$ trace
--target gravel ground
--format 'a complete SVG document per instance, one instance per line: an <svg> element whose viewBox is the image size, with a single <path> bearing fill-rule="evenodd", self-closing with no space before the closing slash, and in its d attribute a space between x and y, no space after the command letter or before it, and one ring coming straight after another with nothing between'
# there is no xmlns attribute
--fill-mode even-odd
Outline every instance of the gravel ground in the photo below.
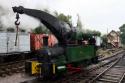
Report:
<svg viewBox="0 0 125 83"><path fill-rule="evenodd" d="M23 73L17 73L19 74L15 74L10 76L2 77L0 77L0 83L19 83L24 81L33 79L35 77L29 76L27 76Z"/></svg>
<svg viewBox="0 0 125 83"><path fill-rule="evenodd" d="M122 60L117 64L120 66L125 66L125 53L123 58L122 56Z"/></svg>

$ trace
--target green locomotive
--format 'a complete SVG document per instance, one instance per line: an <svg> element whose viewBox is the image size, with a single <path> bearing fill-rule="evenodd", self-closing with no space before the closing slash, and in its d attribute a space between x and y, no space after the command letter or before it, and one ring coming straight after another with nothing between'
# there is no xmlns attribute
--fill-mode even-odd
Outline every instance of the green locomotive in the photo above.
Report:
<svg viewBox="0 0 125 83"><path fill-rule="evenodd" d="M48 39L47 38L47 37L44 38L46 42L45 43L45 47L39 50L37 50L35 55L33 55L37 58L35 60L27 61L26 64L26 73L31 74L35 74L40 75L46 77L51 77L55 75L58 75L63 74L66 72L74 73L76 72L80 72L81 70L81 66L83 66L90 63L94 63L98 61L98 57L96 55L96 47L95 43L96 43L94 36L90 34L85 34L81 32L77 31L77 28L71 27L67 24L66 23L59 20L55 17L45 12L39 10L23 8L24 7L21 6L17 7L13 7L13 11L20 14L26 14L30 16L34 17L40 20L55 36L58 40L59 44L53 47L48 47L47 43L46 43Z"/></svg>

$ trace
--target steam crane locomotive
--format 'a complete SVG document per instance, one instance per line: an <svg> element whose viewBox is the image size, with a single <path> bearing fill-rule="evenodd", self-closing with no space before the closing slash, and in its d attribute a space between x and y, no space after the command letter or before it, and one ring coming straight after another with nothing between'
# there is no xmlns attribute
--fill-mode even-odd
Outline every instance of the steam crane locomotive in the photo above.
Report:
<svg viewBox="0 0 125 83"><path fill-rule="evenodd" d="M34 56L36 56L36 58L35 60L27 61L26 64L26 73L33 74L41 75L45 77L51 77L55 75L61 75L67 72L73 73L81 71L81 65L83 65L89 62L93 63L96 62L97 62L96 49L95 40L93 35L83 33L77 30L77 28L74 28L70 26L66 23L51 15L45 12L40 10L32 9L25 8L21 6L18 7L14 6L16 7L12 7L14 12L20 14L25 14L38 19L39 20L51 31L58 40L58 46L50 47L46 44L44 48L42 48L39 50L37 52ZM45 38L46 40L48 39L46 38Z"/></svg>

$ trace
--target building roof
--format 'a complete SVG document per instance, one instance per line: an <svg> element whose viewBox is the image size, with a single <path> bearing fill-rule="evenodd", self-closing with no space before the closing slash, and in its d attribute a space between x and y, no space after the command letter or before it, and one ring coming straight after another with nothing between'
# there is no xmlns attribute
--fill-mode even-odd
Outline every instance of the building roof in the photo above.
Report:
<svg viewBox="0 0 125 83"><path fill-rule="evenodd" d="M120 32L112 30L108 35L112 34L110 33L116 33L119 37L120 33Z"/></svg>

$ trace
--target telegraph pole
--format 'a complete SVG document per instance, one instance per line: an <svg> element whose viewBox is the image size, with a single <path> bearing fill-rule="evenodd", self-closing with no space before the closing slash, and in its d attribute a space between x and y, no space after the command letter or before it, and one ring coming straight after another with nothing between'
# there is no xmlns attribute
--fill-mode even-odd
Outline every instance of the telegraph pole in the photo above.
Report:
<svg viewBox="0 0 125 83"><path fill-rule="evenodd" d="M106 40L107 38L106 48L108 48L108 27L107 30L107 37Z"/></svg>

